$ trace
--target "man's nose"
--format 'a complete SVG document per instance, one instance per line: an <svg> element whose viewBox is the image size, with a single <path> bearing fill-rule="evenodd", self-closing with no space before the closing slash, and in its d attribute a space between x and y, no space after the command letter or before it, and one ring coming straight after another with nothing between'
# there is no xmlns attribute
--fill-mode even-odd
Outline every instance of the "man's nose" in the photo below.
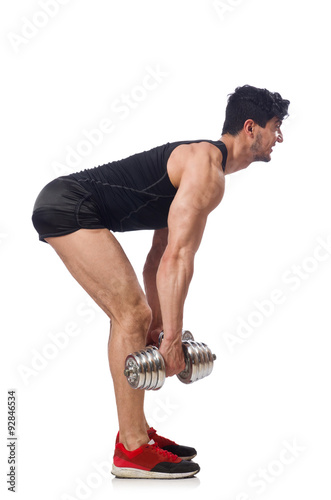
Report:
<svg viewBox="0 0 331 500"><path fill-rule="evenodd" d="M280 130L277 134L277 142L282 143L283 141L283 135L281 131Z"/></svg>

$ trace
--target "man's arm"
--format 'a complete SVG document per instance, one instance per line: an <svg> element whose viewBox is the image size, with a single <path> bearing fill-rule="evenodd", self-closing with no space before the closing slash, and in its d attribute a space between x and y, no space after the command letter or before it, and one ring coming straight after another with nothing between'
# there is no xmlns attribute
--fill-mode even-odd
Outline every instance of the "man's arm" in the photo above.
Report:
<svg viewBox="0 0 331 500"><path fill-rule="evenodd" d="M147 337L147 345L153 344L158 346L158 338L160 333L163 329L162 317L156 282L156 276L160 261L167 245L168 237L168 228L155 230L151 248L147 256L143 272L143 277L146 295L148 303L152 311L152 322Z"/></svg>
<svg viewBox="0 0 331 500"><path fill-rule="evenodd" d="M199 248L209 213L221 202L224 192L224 176L218 163L205 154L201 157L196 156L183 170L179 188L169 211L168 224L168 243L161 260L157 274L157 288L162 313L164 336L160 350L165 360L167 377L176 374L185 368L181 337L183 325L183 314L184 304L193 274L195 254Z"/></svg>

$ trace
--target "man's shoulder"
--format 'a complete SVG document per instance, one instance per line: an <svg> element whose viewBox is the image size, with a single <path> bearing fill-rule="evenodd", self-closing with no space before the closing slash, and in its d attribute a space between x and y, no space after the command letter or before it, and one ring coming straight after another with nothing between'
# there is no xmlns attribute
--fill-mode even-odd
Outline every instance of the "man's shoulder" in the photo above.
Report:
<svg viewBox="0 0 331 500"><path fill-rule="evenodd" d="M212 170L216 170L222 173L222 165L223 155L221 150L214 144L210 142L204 141L203 142L195 143L191 144L189 149L185 153L182 159L183 163L183 167L189 169L197 169L201 172L204 170L208 171Z"/></svg>
<svg viewBox="0 0 331 500"><path fill-rule="evenodd" d="M179 145L172 153L169 159L167 167L168 173L171 181L176 188L178 188L183 178L188 180L199 177L202 184L206 179L206 174L210 181L210 174L214 171L214 177L223 176L222 165L223 156L222 153L218 147L212 143L207 141L202 141L200 142L192 142Z"/></svg>
<svg viewBox="0 0 331 500"><path fill-rule="evenodd" d="M201 168L204 166L208 168L208 166L215 165L221 168L223 157L221 149L214 142L202 141L200 142L193 142L181 144L176 147L170 157L170 163L175 164L177 168L191 168L195 165L197 165Z"/></svg>
<svg viewBox="0 0 331 500"><path fill-rule="evenodd" d="M202 140L200 141L196 141L179 143L177 147L175 148L174 153L180 154L184 156L185 158L196 155L203 156L217 156L222 155L221 149L217 146L219 141L214 141Z"/></svg>

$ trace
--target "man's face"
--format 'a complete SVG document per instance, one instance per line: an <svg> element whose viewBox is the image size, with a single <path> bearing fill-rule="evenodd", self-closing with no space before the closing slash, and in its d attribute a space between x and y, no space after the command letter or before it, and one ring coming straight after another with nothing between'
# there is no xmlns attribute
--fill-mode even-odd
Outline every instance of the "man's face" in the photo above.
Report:
<svg viewBox="0 0 331 500"><path fill-rule="evenodd" d="M254 141L250 148L254 158L253 161L260 161L269 162L271 159L272 148L275 146L276 142L283 143L283 136L280 128L282 123L276 116L267 123L265 128L263 128L258 126L256 136Z"/></svg>

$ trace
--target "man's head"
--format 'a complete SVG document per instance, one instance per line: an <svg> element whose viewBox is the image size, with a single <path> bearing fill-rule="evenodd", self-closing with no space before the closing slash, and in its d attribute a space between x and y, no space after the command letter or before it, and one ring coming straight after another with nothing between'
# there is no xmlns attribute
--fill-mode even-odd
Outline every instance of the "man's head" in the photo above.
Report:
<svg viewBox="0 0 331 500"><path fill-rule="evenodd" d="M270 161L270 155L273 147L276 142L282 142L283 138L280 129L283 120L288 114L289 101L282 98L279 93L273 93L265 89L261 89L248 85L236 88L235 92L229 96L226 112L226 116L222 131L222 135L238 136L239 134L244 133L249 141L250 149L252 155L253 161Z"/></svg>

